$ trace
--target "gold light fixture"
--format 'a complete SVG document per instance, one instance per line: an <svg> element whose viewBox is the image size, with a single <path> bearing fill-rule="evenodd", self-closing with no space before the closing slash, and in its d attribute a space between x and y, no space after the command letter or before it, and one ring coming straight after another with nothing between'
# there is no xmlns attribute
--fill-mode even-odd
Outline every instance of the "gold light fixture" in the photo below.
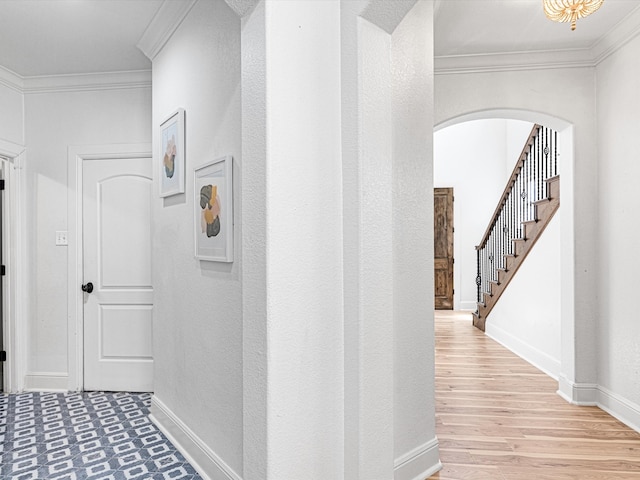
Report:
<svg viewBox="0 0 640 480"><path fill-rule="evenodd" d="M543 0L543 6L545 14L550 20L561 22L571 22L571 30L575 30L576 26L576 21L581 18L587 17L599 9L605 0Z"/></svg>

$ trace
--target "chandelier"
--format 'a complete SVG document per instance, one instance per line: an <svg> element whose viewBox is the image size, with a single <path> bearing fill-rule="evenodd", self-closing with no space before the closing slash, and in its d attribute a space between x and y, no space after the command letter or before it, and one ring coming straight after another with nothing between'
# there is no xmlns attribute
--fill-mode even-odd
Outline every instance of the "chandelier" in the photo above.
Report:
<svg viewBox="0 0 640 480"><path fill-rule="evenodd" d="M543 7L546 16L551 20L559 22L571 22L571 30L575 30L576 26L576 21L581 18L587 17L599 9L604 0L543 0Z"/></svg>

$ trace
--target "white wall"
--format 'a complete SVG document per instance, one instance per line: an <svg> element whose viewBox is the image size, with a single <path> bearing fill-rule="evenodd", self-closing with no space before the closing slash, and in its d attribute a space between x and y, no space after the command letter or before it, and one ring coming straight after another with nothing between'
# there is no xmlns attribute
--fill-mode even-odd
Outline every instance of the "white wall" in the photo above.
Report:
<svg viewBox="0 0 640 480"><path fill-rule="evenodd" d="M600 319L597 332L599 377L598 382L602 390L601 403L620 412L639 429L640 425L640 351L639 346L640 326L633 308L633 301L638 295L638 273L640 269L640 256L636 253L640 231L637 218L640 207L640 192L637 181L640 176L640 164L636 155L638 133L640 101L637 79L640 74L640 37L637 37L597 66L597 132L599 165L597 171L599 181L598 197L599 225L597 235L599 242L599 268L596 273L597 284L594 296L598 299L597 312Z"/></svg>
<svg viewBox="0 0 640 480"><path fill-rule="evenodd" d="M434 136L434 187L450 187L454 188L454 223L455 227L454 240L454 309L476 311L477 291L475 280L477 273L477 262L475 246L479 243L495 210L498 201L532 127L532 123L513 120L493 119L472 121L456 124L437 131Z"/></svg>
<svg viewBox="0 0 640 480"><path fill-rule="evenodd" d="M429 477L440 467L435 421L435 368L433 246L433 53L433 1L418 1L391 35L392 52L393 148L393 259L393 416L394 480L406 480ZM380 475L363 478L390 478Z"/></svg>
<svg viewBox="0 0 640 480"><path fill-rule="evenodd" d="M24 97L22 93L15 88L8 87L2 83L2 75L11 75L8 73L4 73L0 66L0 109L3 113L0 117L0 140L12 142L20 145L24 145Z"/></svg>
<svg viewBox="0 0 640 480"><path fill-rule="evenodd" d="M340 1L310 0L303 2L293 0L266 2L266 68L267 142L266 148L267 202L267 275L268 355L267 438L269 479L340 478L344 468L343 421L344 361L343 357L342 202L340 135Z"/></svg>
<svg viewBox="0 0 640 480"><path fill-rule="evenodd" d="M55 231L67 229L67 150L69 145L101 145L119 143L150 143L151 88L125 88L115 90L32 93L25 95L26 140L28 155L25 163L26 201L25 209L26 249L29 262L26 268L28 291L26 318L28 325L27 388L67 388L66 377L68 371L69 355L75 354L67 346L67 247L55 246Z"/></svg>
<svg viewBox="0 0 640 480"><path fill-rule="evenodd" d="M560 372L561 344L561 239L561 215L556 213L493 309L486 323L486 334L493 338L551 376L557 379Z"/></svg>
<svg viewBox="0 0 640 480"><path fill-rule="evenodd" d="M241 275L243 260L240 247L242 236L241 172L242 168L240 73L240 20L222 0L198 1L178 29L153 61L153 121L154 151L157 158L159 148L158 125L180 106L186 111L186 193L162 199L158 197L158 187L154 185L153 216L153 242L155 395L154 400L193 432L232 471L242 476L242 418L243 408L242 385L242 294ZM193 168L225 155L234 156L234 263L201 262L194 258L194 211ZM156 163L155 176L159 174Z"/></svg>

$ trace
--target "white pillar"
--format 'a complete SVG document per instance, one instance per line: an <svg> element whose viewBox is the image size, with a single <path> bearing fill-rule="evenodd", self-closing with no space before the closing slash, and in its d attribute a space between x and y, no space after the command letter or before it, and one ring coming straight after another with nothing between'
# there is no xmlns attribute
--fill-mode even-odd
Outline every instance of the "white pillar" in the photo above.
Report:
<svg viewBox="0 0 640 480"><path fill-rule="evenodd" d="M243 206L244 424L244 480L282 480L401 480L427 476L439 467L434 421L432 278L432 206L431 141L433 121L431 0L262 0L243 20L243 143L242 202Z"/></svg>
<svg viewBox="0 0 640 480"><path fill-rule="evenodd" d="M433 2L421 1L414 6L393 33L392 39L393 127L393 170L394 316L394 412L395 480L423 478L439 468L439 450L435 433L434 332L433 195Z"/></svg>
<svg viewBox="0 0 640 480"><path fill-rule="evenodd" d="M245 426L244 479L251 480L340 479L343 473L343 388L342 184L340 142L340 0L268 0L260 3L243 23L243 191L244 228L243 248L246 270L243 275Z"/></svg>

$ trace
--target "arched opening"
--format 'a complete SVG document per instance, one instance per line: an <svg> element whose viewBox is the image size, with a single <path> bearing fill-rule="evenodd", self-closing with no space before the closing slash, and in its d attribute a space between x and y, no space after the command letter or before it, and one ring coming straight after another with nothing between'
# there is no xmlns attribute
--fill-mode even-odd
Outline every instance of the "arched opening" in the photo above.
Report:
<svg viewBox="0 0 640 480"><path fill-rule="evenodd" d="M523 110L496 109L472 112L442 121L434 127L434 174L435 186L438 186L439 150L438 139L449 137L446 141L450 143L454 139L457 144L479 140L473 135L469 138L450 137L452 132L473 132L475 124L479 130L489 122L494 122L492 128L484 128L485 132L502 128L496 122L511 122L512 128L508 128L502 141L510 141L508 131L519 133L537 122L558 132L559 167L561 200L561 207L556 217L556 233L559 237L557 254L559 278L553 285L553 295L557 300L557 314L560 323L549 328L548 332L542 331L540 335L558 335L558 348L553 350L554 355L550 355L542 349L536 348L535 341L528 342L526 334L522 333L523 341L500 329L499 312L496 312L496 321L493 326L489 316L487 333L503 343L527 360L560 381L559 393L569 400L570 395L562 394L562 379L573 378L575 366L574 361L575 344L574 325L575 321L574 308L574 211L573 207L574 155L573 125L565 120L543 113ZM492 203L490 210L494 209L504 186L489 192L483 191L482 178L477 174L473 179L475 191L465 193L460 196L475 199L483 197L483 201ZM464 276L458 271L456 290L461 295L472 286L475 277L468 275ZM457 298L455 304L457 309L468 310L473 308L467 298ZM462 262L457 261L459 271L467 268L464 256L473 255L466 252L456 252L456 257L462 256ZM535 296L540 301L544 301L546 282L538 280L540 290ZM473 173L468 169L458 167L455 174L458 179ZM487 147L495 146L496 139L483 138ZM510 165L506 169L512 169L517 158L506 158ZM459 183L467 188L472 188L472 181ZM466 232L465 227L459 228L456 222L456 232ZM497 165L494 170L505 170L505 165ZM455 218L455 222L464 221L464 215L460 218ZM468 148L484 148L481 144ZM476 243L479 239L474 237L469 240ZM484 228L489 218L483 218ZM491 166L486 166L486 170L491 170ZM513 147L504 149L513 151ZM482 155L477 156L482 162ZM507 337L511 342L504 342ZM522 308L527 309L526 303Z"/></svg>

